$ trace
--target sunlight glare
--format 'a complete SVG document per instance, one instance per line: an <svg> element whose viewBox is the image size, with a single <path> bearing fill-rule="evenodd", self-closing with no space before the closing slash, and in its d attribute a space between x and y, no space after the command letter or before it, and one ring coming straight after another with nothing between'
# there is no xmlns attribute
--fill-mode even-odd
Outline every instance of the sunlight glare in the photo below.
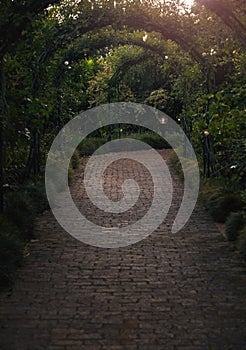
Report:
<svg viewBox="0 0 246 350"><path fill-rule="evenodd" d="M193 5L194 1L195 0L184 0L184 2L188 5L186 6L191 7Z"/></svg>
<svg viewBox="0 0 246 350"><path fill-rule="evenodd" d="M181 0L180 2L182 3L182 1L184 1L183 2L187 7L191 8L194 3L194 0ZM171 2L172 1L174 0L167 0Z"/></svg>

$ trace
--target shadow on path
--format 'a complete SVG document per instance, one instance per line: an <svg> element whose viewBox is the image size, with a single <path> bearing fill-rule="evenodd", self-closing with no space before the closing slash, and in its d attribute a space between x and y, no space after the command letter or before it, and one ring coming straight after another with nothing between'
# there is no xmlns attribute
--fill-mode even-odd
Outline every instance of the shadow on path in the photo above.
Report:
<svg viewBox="0 0 246 350"><path fill-rule="evenodd" d="M41 218L37 230L37 240L29 244L30 254L26 260L12 291L0 294L0 350L122 350L214 349L223 350L228 349L239 350L246 349L246 321L245 308L246 282L245 267L217 229L211 219L203 209L197 207L187 225L177 234L171 235L171 226L179 205L182 192L182 185L177 176L173 175L174 196L173 203L167 218L153 234L141 242L125 248L115 249L101 249L86 245L74 239L62 230L50 212L46 212ZM71 191L78 206L90 219L108 226L120 219L116 216L104 215L89 203L80 180L81 174L77 173ZM143 214L148 209L152 194L151 179L143 175L142 169L128 163L126 171L138 178L144 189L139 204L131 215L121 217L120 225L125 225ZM117 180L122 174L112 169L108 171L105 191L114 199L118 199ZM171 151L161 151L163 157L168 157Z"/></svg>

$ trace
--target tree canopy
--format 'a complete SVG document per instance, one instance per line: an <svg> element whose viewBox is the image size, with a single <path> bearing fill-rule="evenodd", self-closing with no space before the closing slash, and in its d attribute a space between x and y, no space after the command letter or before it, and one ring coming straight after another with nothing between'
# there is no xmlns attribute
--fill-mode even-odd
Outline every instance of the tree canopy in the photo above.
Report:
<svg viewBox="0 0 246 350"><path fill-rule="evenodd" d="M181 1L157 1L106 0L94 1L87 0L59 1L17 1L5 0L1 2L0 19L0 174L0 206L2 211L4 205L3 194L5 188L20 183L33 173L39 173L44 165L46 155L53 138L60 128L79 112L100 104L115 101L135 101L149 104L161 109L180 122L203 161L204 175L221 174L235 180L242 186L245 179L245 125L246 58L245 51L246 39L245 2L238 0L197 0L191 8ZM237 171L231 172L232 165L236 165Z"/></svg>

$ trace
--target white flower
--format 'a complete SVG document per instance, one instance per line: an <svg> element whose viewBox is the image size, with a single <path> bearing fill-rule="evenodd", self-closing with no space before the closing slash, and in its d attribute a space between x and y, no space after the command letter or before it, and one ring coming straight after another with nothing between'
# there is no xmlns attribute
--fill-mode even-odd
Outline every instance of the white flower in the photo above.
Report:
<svg viewBox="0 0 246 350"><path fill-rule="evenodd" d="M143 40L145 43L148 37L147 32L143 37Z"/></svg>

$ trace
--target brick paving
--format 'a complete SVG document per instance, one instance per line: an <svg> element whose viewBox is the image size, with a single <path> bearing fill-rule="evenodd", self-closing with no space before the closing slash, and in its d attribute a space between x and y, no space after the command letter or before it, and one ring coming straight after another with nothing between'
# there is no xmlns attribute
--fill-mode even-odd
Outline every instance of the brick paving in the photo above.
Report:
<svg viewBox="0 0 246 350"><path fill-rule="evenodd" d="M140 350L230 349L241 350L246 349L246 312L246 283L245 266L228 242L223 237L205 211L197 206L188 224L177 234L171 234L171 226L179 206L182 193L182 185L177 176L173 175L174 194L173 203L167 218L152 235L138 243L125 248L111 249L103 249L85 245L68 235L58 224L50 212L46 212L40 219L36 232L37 239L29 244L29 255L19 273L19 277L11 290L0 293L0 350L7 350ZM119 184L126 170L128 176L137 178L143 190L133 211L129 211L127 216L106 215L91 204L85 194L81 181L81 174L77 172L71 188L71 192L78 206L90 219L107 227L119 223L119 227L140 218L150 206L153 185L147 172L132 161L123 161L121 166L112 165L107 171L105 179L106 193L113 199L119 198ZM161 151L162 156L168 158L170 151Z"/></svg>

